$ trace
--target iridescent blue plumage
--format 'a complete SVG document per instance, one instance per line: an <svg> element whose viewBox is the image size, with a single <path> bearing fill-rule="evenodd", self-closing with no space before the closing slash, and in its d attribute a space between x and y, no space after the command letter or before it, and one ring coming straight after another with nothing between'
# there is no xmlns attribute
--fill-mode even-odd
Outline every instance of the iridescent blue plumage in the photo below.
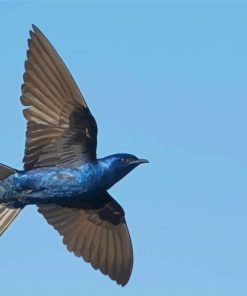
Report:
<svg viewBox="0 0 247 296"><path fill-rule="evenodd" d="M13 205L24 206L28 204L45 203L63 203L63 206L67 202L77 202L86 199L91 199L110 188L138 165L148 161L138 159L134 156L129 154L116 154L98 160L82 164L78 166L54 167L46 167L25 171L19 171L0 182L1 189L0 201L9 202L13 202Z"/></svg>
<svg viewBox="0 0 247 296"><path fill-rule="evenodd" d="M31 203L37 205L39 211L45 218L63 237L63 241L73 253L84 258L85 262L90 262L92 266L108 276L119 284L124 285L128 282L132 271L133 263L133 253L131 241L126 222L124 210L106 191L137 166L146 161L129 154L116 154L100 159L96 158L97 136L97 124L72 76L54 48L37 27L33 26L28 43L29 47L25 64L24 82L22 86L21 102L26 108L23 112L27 122L26 140L23 171L18 171L4 165L0 164L0 235L4 232L21 210Z"/></svg>

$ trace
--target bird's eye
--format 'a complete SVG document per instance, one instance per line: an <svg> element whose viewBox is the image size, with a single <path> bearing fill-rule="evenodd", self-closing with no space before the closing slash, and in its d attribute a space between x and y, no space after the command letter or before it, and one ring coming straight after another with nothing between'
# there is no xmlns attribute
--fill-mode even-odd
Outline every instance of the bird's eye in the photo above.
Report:
<svg viewBox="0 0 247 296"><path fill-rule="evenodd" d="M123 157L125 158L121 158L121 162L126 163L127 163L131 160L129 158Z"/></svg>

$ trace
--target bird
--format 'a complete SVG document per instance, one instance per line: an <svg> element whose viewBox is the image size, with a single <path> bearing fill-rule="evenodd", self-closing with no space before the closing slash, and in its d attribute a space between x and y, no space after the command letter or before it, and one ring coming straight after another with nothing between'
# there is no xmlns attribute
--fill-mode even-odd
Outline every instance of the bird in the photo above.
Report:
<svg viewBox="0 0 247 296"><path fill-rule="evenodd" d="M98 128L96 121L70 72L55 49L38 27L33 24L28 41L28 48L20 100L24 107L23 114L27 122L25 149L23 161L24 165L23 170L18 170L0 163L0 235L2 235L21 211L28 205L36 205L39 213L43 215L47 222L55 228L62 237L67 249L91 264L94 269L99 270L121 286L125 286L129 280L133 269L133 248L125 217L124 208L107 192L112 186L141 164L149 162L145 159L141 159L129 153L119 153L102 158L96 158Z"/></svg>

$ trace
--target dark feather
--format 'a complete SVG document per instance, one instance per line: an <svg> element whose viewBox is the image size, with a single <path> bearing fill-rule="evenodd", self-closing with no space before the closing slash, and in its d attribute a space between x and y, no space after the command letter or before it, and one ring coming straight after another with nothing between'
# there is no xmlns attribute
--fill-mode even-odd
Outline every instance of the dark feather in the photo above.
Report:
<svg viewBox="0 0 247 296"><path fill-rule="evenodd" d="M21 101L24 106L30 106L24 110L24 115L27 120L27 125L25 155L23 160L25 169L30 169L44 166L63 165L73 165L79 162L86 162L96 159L97 133L97 124L89 109L74 80L69 71L56 51L50 43L37 27L33 26L33 31L30 32L29 47L25 64L24 83L22 86L22 92Z"/></svg>

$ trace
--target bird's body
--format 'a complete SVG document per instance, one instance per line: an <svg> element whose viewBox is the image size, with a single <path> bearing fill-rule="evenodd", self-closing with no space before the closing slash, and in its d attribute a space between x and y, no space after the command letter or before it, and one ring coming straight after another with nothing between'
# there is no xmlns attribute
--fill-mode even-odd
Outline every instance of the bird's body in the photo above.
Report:
<svg viewBox="0 0 247 296"><path fill-rule="evenodd" d="M15 170L0 163L0 235L4 232L22 209L27 205L34 204L38 206L38 210L53 227L63 236L63 240L69 250L82 257L94 267L114 280L119 284L124 285L128 282L132 271L133 263L133 251L130 237L126 223L124 210L106 191L141 163L148 162L129 154L116 154L100 159L96 158L97 136L98 128L95 120L69 71L56 51L39 29L33 26L28 43L27 60L25 64L24 82L22 86L21 103L28 108L23 110L27 123L25 154L23 159L24 165L24 170Z"/></svg>
<svg viewBox="0 0 247 296"><path fill-rule="evenodd" d="M14 202L26 204L45 203L50 203L52 202L57 203L69 200L78 201L82 199L89 198L106 189L103 173L103 171L99 165L95 162L75 167L49 167L39 168L28 171L20 171L8 177L0 183L2 194L5 190L7 191L0 197L7 202L13 201Z"/></svg>
<svg viewBox="0 0 247 296"><path fill-rule="evenodd" d="M118 167L118 159L127 155L125 154L118 154L104 158L74 166L58 167L60 166L45 167L29 170L18 171L1 181L0 182L0 202L13 203L13 207L26 206L24 205L31 204L44 203L69 204L91 199L109 189L127 173L127 171L123 171L119 172Z"/></svg>

